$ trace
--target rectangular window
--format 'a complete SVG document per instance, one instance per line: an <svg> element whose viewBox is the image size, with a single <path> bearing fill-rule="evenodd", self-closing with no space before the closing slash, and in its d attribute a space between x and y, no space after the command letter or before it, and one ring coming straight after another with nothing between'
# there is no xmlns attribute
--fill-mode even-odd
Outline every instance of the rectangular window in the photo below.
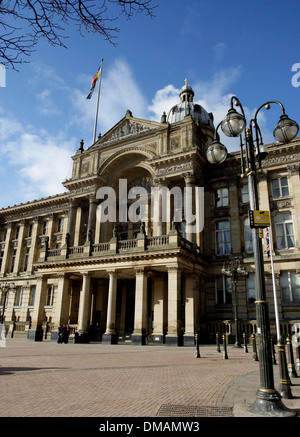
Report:
<svg viewBox="0 0 300 437"><path fill-rule="evenodd" d="M53 306L54 291L54 287L55 286L52 285L48 286L47 295L46 306Z"/></svg>
<svg viewBox="0 0 300 437"><path fill-rule="evenodd" d="M64 220L63 218L59 218L58 221L58 226L57 231L60 233L64 232L63 231L64 224Z"/></svg>
<svg viewBox="0 0 300 437"><path fill-rule="evenodd" d="M274 199L284 197L289 195L290 194L289 191L288 178L286 177L280 177L282 178L273 179L272 182L272 194Z"/></svg>
<svg viewBox="0 0 300 437"><path fill-rule="evenodd" d="M11 266L10 273L13 273L14 269L15 262L16 256L16 252L18 251L14 250L13 251L11 261Z"/></svg>
<svg viewBox="0 0 300 437"><path fill-rule="evenodd" d="M230 278L223 275L223 276L216 278L216 304L222 305L223 304L231 304L232 302L232 289L231 280Z"/></svg>
<svg viewBox="0 0 300 437"><path fill-rule="evenodd" d="M15 234L15 239L17 240L19 236L20 227L18 227L20 226L16 227Z"/></svg>
<svg viewBox="0 0 300 437"><path fill-rule="evenodd" d="M42 224L42 235L47 235L48 227L48 221L44 221Z"/></svg>
<svg viewBox="0 0 300 437"><path fill-rule="evenodd" d="M256 299L255 286L255 274L250 272L247 278L247 292L248 304L254 304Z"/></svg>
<svg viewBox="0 0 300 437"><path fill-rule="evenodd" d="M294 228L293 225L292 216L290 212L278 214L275 217L276 234L277 244L277 249L283 249L294 248L295 246Z"/></svg>
<svg viewBox="0 0 300 437"><path fill-rule="evenodd" d="M36 291L36 287L35 285L31 287L30 291L29 306L34 306L35 296Z"/></svg>
<svg viewBox="0 0 300 437"><path fill-rule="evenodd" d="M242 190L242 203L249 203L249 189L248 184L243 184L242 187L241 192Z"/></svg>
<svg viewBox="0 0 300 437"><path fill-rule="evenodd" d="M3 234L2 241L6 241L7 231L7 229L4 229Z"/></svg>
<svg viewBox="0 0 300 437"><path fill-rule="evenodd" d="M253 251L253 250L252 231L250 227L249 217L244 220L244 229L245 247L245 252L248 253L252 253Z"/></svg>
<svg viewBox="0 0 300 437"><path fill-rule="evenodd" d="M217 207L228 206L229 203L228 188L220 188L215 191L215 206Z"/></svg>
<svg viewBox="0 0 300 437"><path fill-rule="evenodd" d="M30 254L30 248L27 248L26 251L24 261L24 267L23 271L26 272L28 267L28 263Z"/></svg>
<svg viewBox="0 0 300 437"><path fill-rule="evenodd" d="M29 224L28 231L28 236L29 238L32 237L33 225L34 224Z"/></svg>
<svg viewBox="0 0 300 437"><path fill-rule="evenodd" d="M4 255L4 253L2 250L0 253L0 271L1 269Z"/></svg>
<svg viewBox="0 0 300 437"><path fill-rule="evenodd" d="M300 284L299 275L294 271L282 271L280 277L280 282L282 297L282 302L285 303L295 303L299 304L300 302Z"/></svg>
<svg viewBox="0 0 300 437"><path fill-rule="evenodd" d="M230 226L230 222L228 221L224 221L220 222L216 222L216 251L218 255L223 255L232 253L231 252L231 241Z"/></svg>
<svg viewBox="0 0 300 437"><path fill-rule="evenodd" d="M16 288L15 299L14 307L15 306L20 307L22 304L23 289L24 288L20 286Z"/></svg>
<svg viewBox="0 0 300 437"><path fill-rule="evenodd" d="M0 307L3 307L4 305L4 301L5 293L3 289L0 294Z"/></svg>

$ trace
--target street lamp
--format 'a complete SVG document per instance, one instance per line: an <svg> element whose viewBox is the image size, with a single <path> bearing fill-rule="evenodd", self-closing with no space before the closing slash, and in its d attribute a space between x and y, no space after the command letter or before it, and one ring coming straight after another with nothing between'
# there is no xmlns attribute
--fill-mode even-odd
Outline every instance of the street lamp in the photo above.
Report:
<svg viewBox="0 0 300 437"><path fill-rule="evenodd" d="M6 307L6 302L8 293L10 290L15 291L15 285L12 281L12 283L7 283L7 282L2 285L0 285L0 288L1 292L4 292L3 306L1 320L1 324L5 323L4 322L4 315Z"/></svg>
<svg viewBox="0 0 300 437"><path fill-rule="evenodd" d="M240 137L241 159L241 178L248 177L250 207L252 211L259 209L256 174L262 172L261 161L266 157L268 152L263 143L262 136L257 121L257 115L262 108L270 109L272 103L280 105L282 114L273 132L276 139L280 142L288 142L295 138L299 129L298 124L286 116L284 106L279 101L268 101L259 107L250 123L248 129L244 111L239 99L233 95L230 102L230 108L225 118L216 128L215 140L207 150L207 160L212 164L226 160L227 151L225 146L220 143L220 138L217 131L220 126L225 135L231 137ZM256 394L257 398L255 402L248 410L252 413L267 416L293 416L297 413L286 408L281 401L281 396L274 387L270 328L268 304L266 297L262 246L258 228L252 227L253 250L255 265L256 312L259 349L260 381L260 386ZM233 103L240 108L242 114L238 113L233 107ZM255 136L253 140L253 128Z"/></svg>
<svg viewBox="0 0 300 437"><path fill-rule="evenodd" d="M237 284L238 274L246 276L247 275L247 271L238 258L235 258L229 261L224 261L222 271L221 269L222 274L227 276L231 278L232 288L232 294L234 310L235 324L235 343L234 347L238 348L242 348L240 341L239 323L238 314L237 288Z"/></svg>

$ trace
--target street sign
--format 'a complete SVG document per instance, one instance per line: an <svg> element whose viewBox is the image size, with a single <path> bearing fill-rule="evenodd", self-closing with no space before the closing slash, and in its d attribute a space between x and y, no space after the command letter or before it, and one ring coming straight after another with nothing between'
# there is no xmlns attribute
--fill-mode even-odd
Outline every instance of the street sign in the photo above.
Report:
<svg viewBox="0 0 300 437"><path fill-rule="evenodd" d="M269 226L270 226L270 218L269 211L251 210L249 212L250 227L253 228L265 228Z"/></svg>

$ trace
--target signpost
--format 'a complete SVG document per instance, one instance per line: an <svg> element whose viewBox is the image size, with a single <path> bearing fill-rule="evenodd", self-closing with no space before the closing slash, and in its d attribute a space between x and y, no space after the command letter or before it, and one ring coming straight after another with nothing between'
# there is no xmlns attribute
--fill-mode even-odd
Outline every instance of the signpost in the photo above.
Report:
<svg viewBox="0 0 300 437"><path fill-rule="evenodd" d="M251 228L265 228L270 226L270 216L269 211L249 210L250 229Z"/></svg>

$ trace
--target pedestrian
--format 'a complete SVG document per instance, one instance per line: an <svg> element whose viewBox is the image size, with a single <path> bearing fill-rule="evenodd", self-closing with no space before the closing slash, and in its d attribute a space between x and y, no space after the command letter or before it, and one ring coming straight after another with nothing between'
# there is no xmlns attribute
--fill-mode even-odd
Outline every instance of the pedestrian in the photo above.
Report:
<svg viewBox="0 0 300 437"><path fill-rule="evenodd" d="M61 335L61 341L65 343L68 343L68 331L66 325L63 325Z"/></svg>
<svg viewBox="0 0 300 437"><path fill-rule="evenodd" d="M67 343L70 335L70 327L68 324L66 327L66 332L67 336L66 334Z"/></svg>
<svg viewBox="0 0 300 437"><path fill-rule="evenodd" d="M62 343L62 328L61 324L58 328L58 336L57 343Z"/></svg>

